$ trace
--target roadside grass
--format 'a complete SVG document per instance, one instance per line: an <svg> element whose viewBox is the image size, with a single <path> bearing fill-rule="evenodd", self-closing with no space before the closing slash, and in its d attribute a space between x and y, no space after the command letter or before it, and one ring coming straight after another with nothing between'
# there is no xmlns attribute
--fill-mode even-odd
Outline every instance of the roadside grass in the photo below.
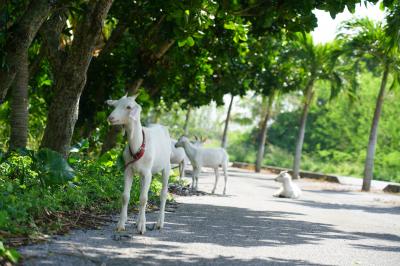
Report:
<svg viewBox="0 0 400 266"><path fill-rule="evenodd" d="M346 154L335 151L330 152L324 151L314 155L302 153L301 170L316 172L363 178L364 162L365 155L350 154ZM399 167L396 165L397 161L392 162L391 157L387 156L383 158L377 156L375 162L374 179L392 182L396 182L400 183L400 173L395 170ZM291 168L293 165L293 154L276 146L268 145L267 144L264 157L263 165L275 166L285 168ZM248 149L245 147L236 147L232 149L228 149L231 161L255 163L256 153L255 149Z"/></svg>

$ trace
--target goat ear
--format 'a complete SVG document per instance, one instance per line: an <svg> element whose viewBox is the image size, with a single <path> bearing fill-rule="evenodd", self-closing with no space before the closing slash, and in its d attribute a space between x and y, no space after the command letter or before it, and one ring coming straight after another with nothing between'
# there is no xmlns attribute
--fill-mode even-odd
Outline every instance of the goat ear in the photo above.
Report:
<svg viewBox="0 0 400 266"><path fill-rule="evenodd" d="M199 140L197 136L195 135L194 137L197 142Z"/></svg>
<svg viewBox="0 0 400 266"><path fill-rule="evenodd" d="M129 116L130 118L136 121L139 119L140 113L141 110L139 106L136 106L130 111Z"/></svg>
<svg viewBox="0 0 400 266"><path fill-rule="evenodd" d="M105 103L111 106L115 106L115 105L117 102L117 100L107 100Z"/></svg>

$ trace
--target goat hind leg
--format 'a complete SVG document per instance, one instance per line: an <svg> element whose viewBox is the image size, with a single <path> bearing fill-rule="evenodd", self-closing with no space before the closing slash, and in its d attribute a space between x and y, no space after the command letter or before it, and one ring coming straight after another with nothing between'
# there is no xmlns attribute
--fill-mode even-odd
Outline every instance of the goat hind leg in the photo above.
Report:
<svg viewBox="0 0 400 266"><path fill-rule="evenodd" d="M216 189L219 177L219 174L218 167L216 168L214 168L215 176L215 181L214 186L212 190L212 194L214 194Z"/></svg>
<svg viewBox="0 0 400 266"><path fill-rule="evenodd" d="M227 164L223 165L224 179L225 183L224 181L224 186L223 195L226 195L226 189L228 176L227 173L227 165L225 165Z"/></svg>
<svg viewBox="0 0 400 266"><path fill-rule="evenodd" d="M187 164L185 159L183 159L180 165L180 179L181 181L184 176L185 178L185 172L186 164Z"/></svg>
<svg viewBox="0 0 400 266"><path fill-rule="evenodd" d="M164 169L162 173L162 189L160 197L160 206L159 217L157 223L156 228L159 229L163 228L164 224L165 210L166 201L168 192L168 181L170 173L170 171L169 167L165 169Z"/></svg>

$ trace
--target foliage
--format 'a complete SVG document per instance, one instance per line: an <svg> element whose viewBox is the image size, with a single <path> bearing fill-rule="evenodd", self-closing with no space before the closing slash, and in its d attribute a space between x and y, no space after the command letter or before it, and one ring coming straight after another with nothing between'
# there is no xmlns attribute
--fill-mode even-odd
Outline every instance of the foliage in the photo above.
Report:
<svg viewBox="0 0 400 266"><path fill-rule="evenodd" d="M108 152L98 159L83 156L84 152L80 151L80 156L71 157L70 162L75 174L72 180L60 177L60 173L66 170L70 174L70 168L65 169L65 162L61 162L49 152L45 151L39 153L40 160L34 163L34 156L14 153L4 159L0 166L0 229L15 235L33 235L43 233L51 233L62 232L64 226L68 225L68 220L58 219L45 219L49 214L61 212L63 213L83 211L88 211L93 214L115 212L119 209L123 183L122 172L123 163L119 162L120 151L115 149ZM149 200L150 205L158 204L161 187L161 176L155 176L150 187ZM131 194L132 208L138 204L140 189L140 176L135 176ZM40 175L56 176L52 179L58 181L46 183L43 187L40 182ZM173 175L170 182L177 182L177 178ZM42 164L41 168L32 166L34 164ZM77 219L71 217L68 219Z"/></svg>
<svg viewBox="0 0 400 266"><path fill-rule="evenodd" d="M317 104L311 108L307 128L307 133L304 143L304 150L315 162L321 162L320 170L324 169L332 173L340 173L350 175L362 176L362 167L365 157L365 147L368 142L368 133L370 129L370 122L372 117L376 94L379 87L379 79L365 71L360 78L360 87L357 98L357 102L350 102L345 94L338 96L335 101L329 101L329 91L324 83L317 83L316 87L321 92L317 100ZM386 97L387 103L384 107L381 121L374 174L377 179L392 181L400 181L398 173L399 161L394 159L399 148L400 136L398 132L397 114L400 107L399 103L394 92L390 92ZM300 113L298 110L280 113L270 127L269 132L269 139L271 144L289 152L293 149L296 136L296 127L291 126L298 120ZM308 167L303 165L304 170ZM326 167L321 165L326 163Z"/></svg>
<svg viewBox="0 0 400 266"><path fill-rule="evenodd" d="M331 100L331 92L329 84L325 82L317 82L314 87L319 93L310 111L306 130L310 133L305 135L303 161L302 169L306 170L353 176L362 177L365 157L365 148L368 142L368 134L380 80L374 73L369 72L366 66L361 65L363 72L357 79L359 88L354 98L349 98L347 94L340 94ZM281 102L274 114L268 132L269 143L267 145L263 164L292 168L293 152L298 130L298 121L301 114L299 108L300 104L297 92L282 96ZM374 171L375 178L382 180L400 182L400 178L398 174L400 168L397 151L400 150L400 139L398 123L398 111L400 107L396 91L390 91L385 98L386 104L383 108L382 118L380 122L379 136ZM231 161L237 161L253 163L256 155L256 146L258 122L255 118L261 106L257 98L244 98L239 101L233 123L233 127L237 128L239 125L241 130L232 130L229 134L228 150ZM245 128L243 122L247 120Z"/></svg>
<svg viewBox="0 0 400 266"><path fill-rule="evenodd" d="M255 153L256 147L257 132L253 130L253 131L244 132L243 134L231 132L227 135L229 140L227 149L229 156L229 161L234 161L254 163L256 157Z"/></svg>
<svg viewBox="0 0 400 266"><path fill-rule="evenodd" d="M343 31L339 36L344 42L343 49L349 58L357 58L364 61L368 69L377 73L383 72L383 70L387 68L389 73L392 75L392 82L389 88L394 89L400 86L400 75L398 74L400 67L399 51L396 47L396 36L388 35L382 23L376 23L369 19L365 18L346 22L343 26Z"/></svg>
<svg viewBox="0 0 400 266"><path fill-rule="evenodd" d="M5 263L6 262L1 259L3 258L13 263L18 263L19 259L20 259L20 255L16 250L7 248L4 245L2 241L0 241L0 263L5 264Z"/></svg>

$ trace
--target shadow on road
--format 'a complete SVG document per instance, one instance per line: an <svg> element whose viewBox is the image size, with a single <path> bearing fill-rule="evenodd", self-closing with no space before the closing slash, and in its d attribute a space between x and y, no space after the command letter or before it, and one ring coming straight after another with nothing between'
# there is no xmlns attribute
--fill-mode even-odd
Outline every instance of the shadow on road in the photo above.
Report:
<svg viewBox="0 0 400 266"><path fill-rule="evenodd" d="M168 213L166 219L166 228L161 231L150 231L143 237L134 233L132 238L127 238L117 241L113 240L114 231L110 228L102 231L90 231L82 238L73 238L67 241L59 241L52 249L52 254L60 261L62 256L70 260L73 256L77 261L74 266L106 263L106 265L178 265L182 264L219 265L317 265L305 260L292 260L272 257L247 260L226 256L220 256L216 258L212 255L206 254L199 256L199 250L206 244L214 246L218 255L218 249L241 247L249 248L264 247L277 247L307 244L317 244L328 239L342 240L383 239L394 242L397 246L400 241L400 237L392 234L386 234L340 231L330 224L298 220L295 218L305 215L297 212L263 211L257 211L244 208L230 207L201 204L182 204L178 213ZM355 245L356 248L379 250L379 247L372 247L364 245ZM388 246L382 247L382 251L398 251L395 247ZM127 228L130 235L133 230L133 223L131 219ZM149 221L154 221L156 214L149 214ZM315 204L312 202L298 201L297 204ZM190 246L184 253L180 246ZM52 258L46 257L44 261Z"/></svg>
<svg viewBox="0 0 400 266"><path fill-rule="evenodd" d="M308 207L324 209L337 209L354 210L358 210L370 213L384 213L391 214L400 215L400 206L387 207L369 206L364 206L353 204L344 204L334 203L320 202L308 200L299 200L295 201L290 201L290 204L296 204Z"/></svg>
<svg viewBox="0 0 400 266"><path fill-rule="evenodd" d="M189 265L253 265L280 265L278 266L287 265L287 266L292 265L296 266L303 265L308 265L312 266L323 265L325 264L315 264L305 260L294 260L277 258L259 259L253 259L249 260L237 259L233 257L219 256L219 257L210 259L206 258L192 258L185 260L181 261L182 264ZM176 254L169 254L170 258L163 260L152 260L152 257L144 257L140 258L140 265L152 265L156 264L165 265L181 265L176 259L170 259ZM118 259L111 262L107 263L107 265L128 265L131 261L124 259ZM179 258L179 254L177 258Z"/></svg>
<svg viewBox="0 0 400 266"><path fill-rule="evenodd" d="M179 213L168 214L166 218L166 228L162 231L149 231L144 238L153 238L157 240L157 244L145 245L137 241L136 234L130 239L122 241L110 241L111 237L106 235L102 237L97 236L88 242L96 242L96 248L87 251L97 257L99 247L102 251L100 256L107 259L106 265L127 265L131 263L171 265L180 263L191 264L242 265L246 264L255 265L315 265L305 260L288 260L275 258L244 260L221 256L217 258L209 259L207 255L200 257L196 254L191 254L180 252L178 245L193 244L211 244L223 247L252 247L263 246L276 247L286 245L312 244L328 239L344 239L351 240L358 239L363 236L337 230L331 224L302 221L292 218L303 214L291 212L256 211L243 208L229 207L201 204L181 204ZM118 257L118 250L133 248L137 254L133 257ZM132 223L129 229L132 233ZM103 252L108 250L109 254Z"/></svg>

